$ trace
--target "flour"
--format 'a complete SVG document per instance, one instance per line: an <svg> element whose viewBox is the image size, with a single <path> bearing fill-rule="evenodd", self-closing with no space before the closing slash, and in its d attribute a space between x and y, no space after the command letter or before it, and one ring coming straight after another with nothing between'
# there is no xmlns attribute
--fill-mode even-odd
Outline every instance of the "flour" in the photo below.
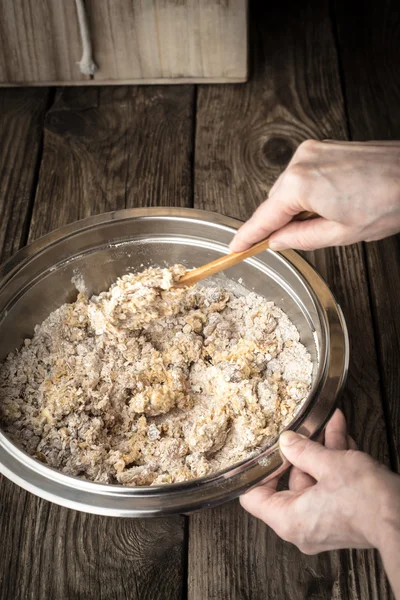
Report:
<svg viewBox="0 0 400 600"><path fill-rule="evenodd" d="M0 368L0 420L5 431L32 456L65 473L98 482L128 485L156 485L193 479L213 473L256 454L290 422L310 391L312 363L295 327L282 310L253 292L239 297L219 285L212 287L174 288L174 283L187 271L182 265L167 269L153 268L121 277L109 290L89 299L82 292L75 303L63 305L35 328L34 336L21 349L10 354Z"/></svg>

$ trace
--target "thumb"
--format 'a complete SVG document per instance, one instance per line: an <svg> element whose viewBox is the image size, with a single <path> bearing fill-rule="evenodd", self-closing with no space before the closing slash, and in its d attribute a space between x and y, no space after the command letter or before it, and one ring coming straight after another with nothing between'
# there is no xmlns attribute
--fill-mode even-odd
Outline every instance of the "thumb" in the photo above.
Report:
<svg viewBox="0 0 400 600"><path fill-rule="evenodd" d="M257 242L270 236L271 233L280 229L290 222L294 215L302 210L301 206L296 206L286 203L277 201L275 193L260 205L249 220L238 230L230 245L230 249L233 253L245 250Z"/></svg>
<svg viewBox="0 0 400 600"><path fill-rule="evenodd" d="M279 442L282 453L291 464L312 476L318 481L326 472L331 470L333 457L332 452L316 442L312 441L307 438L292 431L286 431L281 434Z"/></svg>
<svg viewBox="0 0 400 600"><path fill-rule="evenodd" d="M352 242L351 238L352 230L343 224L321 218L301 222L293 221L271 235L270 242L270 248L273 250L282 250L288 248L304 250L313 250L320 248L341 245Z"/></svg>

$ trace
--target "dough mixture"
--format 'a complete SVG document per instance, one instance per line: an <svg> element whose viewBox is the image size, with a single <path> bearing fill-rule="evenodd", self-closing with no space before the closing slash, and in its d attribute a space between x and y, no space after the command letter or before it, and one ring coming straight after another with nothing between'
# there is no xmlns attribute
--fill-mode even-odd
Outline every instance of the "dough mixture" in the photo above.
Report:
<svg viewBox="0 0 400 600"><path fill-rule="evenodd" d="M167 484L206 476L254 455L290 421L309 393L312 373L312 363L295 327L282 310L254 293L239 297L220 287L173 288L174 284L187 270L178 265L168 269L152 268L120 278L109 290L91 298L80 293L75 303L63 305L35 328L33 339L26 339L21 350L11 353L0 367L0 420L5 431L32 456L65 473L93 481L133 486Z"/></svg>

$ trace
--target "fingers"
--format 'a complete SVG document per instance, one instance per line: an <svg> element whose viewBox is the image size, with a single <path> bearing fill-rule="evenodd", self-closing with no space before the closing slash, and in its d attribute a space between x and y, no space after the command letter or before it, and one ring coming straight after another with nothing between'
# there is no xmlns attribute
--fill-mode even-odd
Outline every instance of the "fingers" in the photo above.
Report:
<svg viewBox="0 0 400 600"><path fill-rule="evenodd" d="M300 470L299 468L292 466L290 471L289 480L289 490L296 492L305 490L315 484L316 482L314 478Z"/></svg>
<svg viewBox="0 0 400 600"><path fill-rule="evenodd" d="M292 491L302 491L316 484L316 480L315 479L300 469L296 467L292 466L290 470L289 479L289 489ZM324 445L324 440L325 432L326 431L322 430L316 441L321 445Z"/></svg>
<svg viewBox="0 0 400 600"><path fill-rule="evenodd" d="M329 421L324 432L322 432L318 440L320 444L324 443L325 447L329 449L343 450L352 449L357 449L357 446L353 439L347 434L346 425L346 421L343 412L339 409L337 409ZM317 483L314 478L296 467L292 467L289 478L289 489L293 491L301 491Z"/></svg>
<svg viewBox="0 0 400 600"><path fill-rule="evenodd" d="M288 224L271 236L270 241L270 248L273 250L282 250L288 248L306 250L314 250L318 248L342 245L353 241L351 237L352 231L345 225L321 218L317 218L307 221L299 222L295 221Z"/></svg>
<svg viewBox="0 0 400 600"><path fill-rule="evenodd" d="M259 504L265 505L266 500L275 494L276 494L276 488L280 477L276 477L271 480L265 483L259 485L251 489L240 497L240 502L243 508L255 516L257 516L255 513L258 509Z"/></svg>
<svg viewBox="0 0 400 600"><path fill-rule="evenodd" d="M285 431L280 437L279 443L281 451L291 464L308 474L318 481L324 474L328 473L334 467L336 462L335 458L335 454L323 446L291 431Z"/></svg>
<svg viewBox="0 0 400 600"><path fill-rule="evenodd" d="M276 180L269 192L268 197L270 198L277 190L282 181L285 171L283 171Z"/></svg>
<svg viewBox="0 0 400 600"><path fill-rule="evenodd" d="M347 440L348 448L352 450L358 450L358 446L354 439L349 435L347 435Z"/></svg>
<svg viewBox="0 0 400 600"><path fill-rule="evenodd" d="M360 142L356 141L351 141L329 140L323 140L323 142L327 144L338 145L343 147L348 146L359 149L363 149L369 146L379 146L396 147L400 147L400 140L372 140Z"/></svg>
<svg viewBox="0 0 400 600"><path fill-rule="evenodd" d="M344 415L340 409L336 409L335 413L333 415L329 421L326 427L325 432L325 447L331 449L344 450L348 450L348 439L346 427L346 421Z"/></svg>
<svg viewBox="0 0 400 600"><path fill-rule="evenodd" d="M243 251L286 225L295 215L303 210L313 210L303 202L308 197L310 189L310 179L307 175L307 168L298 168L297 163L308 158L310 152L315 152L315 147L320 148L323 144L313 141L309 141L299 146L288 166L280 175L271 189L267 200L258 208L250 219L239 230L232 241L230 247L231 252Z"/></svg>
<svg viewBox="0 0 400 600"><path fill-rule="evenodd" d="M284 517L285 506L292 497L293 493L289 491L276 492L272 486L270 481L268 483L252 489L248 492L240 497L240 502L243 508L251 514L269 524L273 521L278 520Z"/></svg>
<svg viewBox="0 0 400 600"><path fill-rule="evenodd" d="M357 444L351 436L347 434L347 430L346 421L343 412L337 408L327 425L325 431L325 447L332 449L347 450L345 449L357 450L358 448Z"/></svg>
<svg viewBox="0 0 400 600"><path fill-rule="evenodd" d="M291 220L295 214L303 209L299 206L276 200L276 194L272 194L255 212L251 218L241 227L230 244L230 249L233 253L245 250L257 242L268 237L273 232L281 228Z"/></svg>

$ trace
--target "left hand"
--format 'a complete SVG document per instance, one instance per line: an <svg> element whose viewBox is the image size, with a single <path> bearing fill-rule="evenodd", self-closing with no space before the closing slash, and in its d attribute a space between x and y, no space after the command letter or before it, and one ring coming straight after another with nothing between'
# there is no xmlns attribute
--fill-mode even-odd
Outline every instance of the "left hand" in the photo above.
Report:
<svg viewBox="0 0 400 600"><path fill-rule="evenodd" d="M381 547L390 526L400 525L399 505L400 491L400 478L366 454L355 450L355 442L347 435L345 418L341 410L337 410L325 429L325 446L289 431L282 433L280 440L281 451L292 464L289 482L289 490L276 492L277 479L256 487L241 497L241 504L248 512L264 521L283 539L294 544L305 554L314 554L324 551L343 548L360 548Z"/></svg>

